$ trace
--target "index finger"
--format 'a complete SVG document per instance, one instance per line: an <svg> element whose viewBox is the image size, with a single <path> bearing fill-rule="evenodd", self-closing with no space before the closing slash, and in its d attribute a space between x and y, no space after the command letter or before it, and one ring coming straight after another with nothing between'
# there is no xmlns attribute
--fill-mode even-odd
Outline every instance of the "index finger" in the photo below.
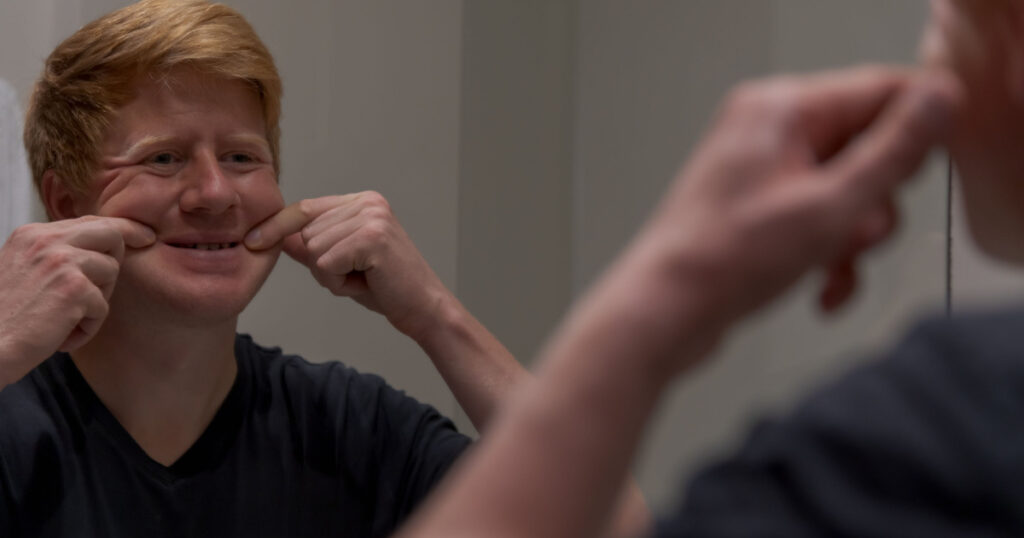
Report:
<svg viewBox="0 0 1024 538"><path fill-rule="evenodd" d="M308 199L302 200L289 205L257 225L247 234L244 240L246 247L255 250L266 249L275 245L290 235L299 231L314 219L334 207L357 195L340 195Z"/></svg>
<svg viewBox="0 0 1024 538"><path fill-rule="evenodd" d="M119 259L126 245L131 248L141 248L151 245L156 239L155 232L149 227L136 221L119 217L97 217L89 216L72 225L80 232L72 234L68 241L73 246L90 250L112 254Z"/></svg>
<svg viewBox="0 0 1024 538"><path fill-rule="evenodd" d="M867 131L828 165L839 180L837 186L846 189L851 199L876 200L910 177L935 144L940 142L951 125L954 112L960 100L960 87L955 79L942 73L936 72L917 78L911 86L892 102Z"/></svg>
<svg viewBox="0 0 1024 538"><path fill-rule="evenodd" d="M820 162L833 156L854 137L872 124L890 101L904 90L913 78L914 73L911 69L880 66L864 66L837 71L831 71L809 76L797 86L794 98L798 104L798 123L811 149Z"/></svg>

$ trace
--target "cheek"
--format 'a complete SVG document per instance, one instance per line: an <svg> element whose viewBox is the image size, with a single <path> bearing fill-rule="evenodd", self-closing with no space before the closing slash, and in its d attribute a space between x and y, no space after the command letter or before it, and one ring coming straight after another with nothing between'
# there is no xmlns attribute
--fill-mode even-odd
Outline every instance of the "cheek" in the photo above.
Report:
<svg viewBox="0 0 1024 538"><path fill-rule="evenodd" d="M247 189L241 194L242 206L252 224L259 223L275 214L284 208L284 200L276 181L272 178L262 178L249 184Z"/></svg>
<svg viewBox="0 0 1024 538"><path fill-rule="evenodd" d="M143 176L133 177L129 174L116 174L109 179L95 200L92 213L101 216L129 218L152 226L167 210L176 204L177 196L169 182L154 181Z"/></svg>

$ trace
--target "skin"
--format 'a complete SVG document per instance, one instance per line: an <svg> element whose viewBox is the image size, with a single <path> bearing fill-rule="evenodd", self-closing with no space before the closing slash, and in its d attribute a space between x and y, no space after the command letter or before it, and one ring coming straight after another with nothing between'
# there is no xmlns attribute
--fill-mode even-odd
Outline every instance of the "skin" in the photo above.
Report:
<svg viewBox="0 0 1024 538"><path fill-rule="evenodd" d="M1019 149L1024 142L1024 37L1024 4L1017 0L933 0L931 16L922 39L921 56L925 65L954 73L965 89L964 102L957 117L948 146L957 168L970 230L973 238L983 251L996 258L1015 264L1024 263L1024 245L1018 240L1019 230L1024 229L1024 213L1018 209L1024 197L1024 160L1019 158Z"/></svg>
<svg viewBox="0 0 1024 538"><path fill-rule="evenodd" d="M607 524L607 516L646 423L671 380L694 369L734 324L778 296L809 270L833 266L856 250L849 246L876 242L888 234L886 203L948 130L962 90L951 76L877 68L863 68L796 78L786 77L746 84L732 93L690 161L682 169L643 229L592 289L577 304L542 355L537 380L515 398L489 435L399 536L407 537L593 537Z"/></svg>

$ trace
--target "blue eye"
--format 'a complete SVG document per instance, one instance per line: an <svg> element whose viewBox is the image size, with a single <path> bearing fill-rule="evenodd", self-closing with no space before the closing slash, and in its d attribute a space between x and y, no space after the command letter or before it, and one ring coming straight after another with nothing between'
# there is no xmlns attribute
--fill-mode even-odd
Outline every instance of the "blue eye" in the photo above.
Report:
<svg viewBox="0 0 1024 538"><path fill-rule="evenodd" d="M160 165L168 165L173 164L176 160L175 156L168 152L162 152L164 153L159 153L150 157L149 162L153 164Z"/></svg>

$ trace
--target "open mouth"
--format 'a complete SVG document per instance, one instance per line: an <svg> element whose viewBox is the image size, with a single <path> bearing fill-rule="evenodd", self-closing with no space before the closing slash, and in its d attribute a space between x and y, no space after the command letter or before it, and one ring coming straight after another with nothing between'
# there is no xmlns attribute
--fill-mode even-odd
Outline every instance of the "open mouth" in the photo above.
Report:
<svg viewBox="0 0 1024 538"><path fill-rule="evenodd" d="M228 243L167 243L171 246L177 248L201 250L213 251L237 247L239 242L230 242Z"/></svg>

